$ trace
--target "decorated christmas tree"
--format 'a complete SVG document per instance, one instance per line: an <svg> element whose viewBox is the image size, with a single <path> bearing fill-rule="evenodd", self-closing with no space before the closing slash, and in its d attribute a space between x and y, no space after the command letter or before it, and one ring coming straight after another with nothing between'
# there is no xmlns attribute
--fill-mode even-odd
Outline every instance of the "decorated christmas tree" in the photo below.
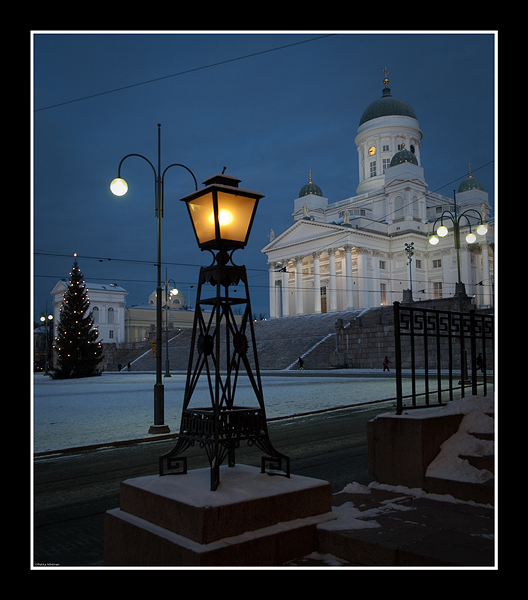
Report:
<svg viewBox="0 0 528 600"><path fill-rule="evenodd" d="M87 377L100 374L97 370L97 366L102 359L102 350L100 342L96 342L99 333L93 325L93 316L89 308L90 304L82 274L75 259L70 275L69 284L64 294L60 310L60 318L56 330L57 334L54 347L57 357L58 368L55 373L55 378L62 379Z"/></svg>

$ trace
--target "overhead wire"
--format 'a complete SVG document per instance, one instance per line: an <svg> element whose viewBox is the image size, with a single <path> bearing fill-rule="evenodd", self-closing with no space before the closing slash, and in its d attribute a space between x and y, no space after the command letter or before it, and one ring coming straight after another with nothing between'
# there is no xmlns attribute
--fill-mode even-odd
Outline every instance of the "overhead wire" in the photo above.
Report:
<svg viewBox="0 0 528 600"><path fill-rule="evenodd" d="M185 70L175 73L128 85L66 101L43 107L34 110L34 112L38 112L86 100L105 95L145 85L199 71L212 68L234 62L273 52L334 36L335 34L326 34L312 38L280 46L225 60Z"/></svg>

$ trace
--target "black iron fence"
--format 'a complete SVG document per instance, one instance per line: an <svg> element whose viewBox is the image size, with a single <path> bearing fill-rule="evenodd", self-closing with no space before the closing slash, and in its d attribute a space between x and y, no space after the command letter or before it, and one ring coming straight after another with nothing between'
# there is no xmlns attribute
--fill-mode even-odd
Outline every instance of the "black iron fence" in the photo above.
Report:
<svg viewBox="0 0 528 600"><path fill-rule="evenodd" d="M494 342L494 315L476 313L474 308L467 313L414 307L394 302L394 321L397 393L397 414L402 414L403 406L403 382L402 373L404 369L410 369L411 381L411 393L407 395L411 398L413 407L418 407L417 398L423 398L422 406L437 405L448 399L452 402L454 390L461 388L461 398L469 393L476 396L478 388L482 386L485 396L492 381ZM423 382L421 391L417 386L417 381Z"/></svg>

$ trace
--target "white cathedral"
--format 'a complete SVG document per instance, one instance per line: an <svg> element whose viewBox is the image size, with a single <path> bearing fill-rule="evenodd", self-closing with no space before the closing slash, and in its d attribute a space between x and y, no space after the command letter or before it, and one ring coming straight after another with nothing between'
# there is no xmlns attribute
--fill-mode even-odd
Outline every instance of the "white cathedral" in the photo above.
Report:
<svg viewBox="0 0 528 600"><path fill-rule="evenodd" d="M413 301L454 296L459 271L467 293L477 307L490 307L493 301L493 261L494 233L487 193L480 182L470 174L460 185L456 197L458 216L471 208L472 212L460 219L460 246L458 263L452 223L449 217L437 222L435 230L441 223L448 228L448 234L429 242L435 221L446 211L454 212L454 199L427 190L420 154L422 135L414 109L405 101L392 96L386 77L382 96L368 106L361 117L355 142L358 150L359 180L356 196L330 203L310 177L294 201L293 224L279 235L270 234L270 242L261 250L268 256L271 318L342 311L380 306L403 300L404 290L412 289ZM474 211L478 211L489 229L483 236L475 232L480 220ZM414 255L409 263L405 245L414 243ZM478 235L472 244L465 240L470 230Z"/></svg>

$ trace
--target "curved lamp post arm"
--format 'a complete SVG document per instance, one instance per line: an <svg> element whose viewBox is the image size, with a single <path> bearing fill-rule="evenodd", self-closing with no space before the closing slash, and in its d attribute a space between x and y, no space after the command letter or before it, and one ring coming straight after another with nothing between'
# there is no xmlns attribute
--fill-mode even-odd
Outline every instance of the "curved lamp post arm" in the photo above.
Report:
<svg viewBox="0 0 528 600"><path fill-rule="evenodd" d="M441 215L441 216L436 219L433 225L433 234L436 229L437 222L440 220L442 226L443 224L443 219L446 218L450 218L454 225L456 221L456 217L449 211L444 211Z"/></svg>
<svg viewBox="0 0 528 600"><path fill-rule="evenodd" d="M197 181L195 176L189 168L182 164L175 163L166 167L161 177L161 214L163 217L164 201L164 182L165 172L172 167L181 167L185 169L190 173L193 178L195 185L195 191L199 190L198 189Z"/></svg>
<svg viewBox="0 0 528 600"><path fill-rule="evenodd" d="M471 228L471 224L468 217L467 216L468 213L475 213L477 216L481 225L483 222L482 216L481 214L478 210L474 209L468 209L462 213L461 214L459 218L465 217L467 221Z"/></svg>
<svg viewBox="0 0 528 600"><path fill-rule="evenodd" d="M120 173L121 167L124 161L128 158L132 156L136 156L141 158L148 162L152 169L154 173L155 178L157 178L157 176L155 168L149 160L145 157L143 155L132 153L133 154L126 155L120 162L118 168L118 176L120 179Z"/></svg>
<svg viewBox="0 0 528 600"><path fill-rule="evenodd" d="M158 176L156 172L155 168L151 162L144 156L136 153L131 154L127 155L120 161L118 168L118 178L121 178L120 170L123 163L127 158L134 156L139 157L146 161L151 167L153 171L155 180L155 216L157 215L158 203L159 203L158 192Z"/></svg>

